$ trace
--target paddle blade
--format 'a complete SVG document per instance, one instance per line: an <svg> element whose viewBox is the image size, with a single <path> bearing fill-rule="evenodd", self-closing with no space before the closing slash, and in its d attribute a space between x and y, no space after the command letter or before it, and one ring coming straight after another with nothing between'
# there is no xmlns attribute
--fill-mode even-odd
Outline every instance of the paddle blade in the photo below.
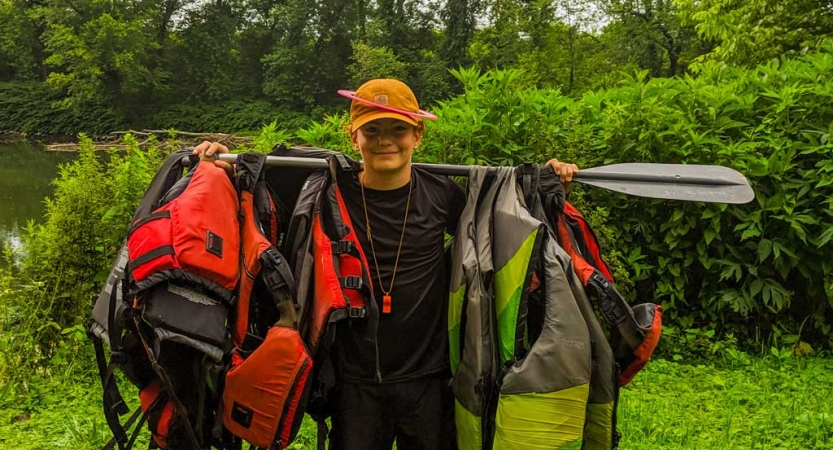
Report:
<svg viewBox="0 0 833 450"><path fill-rule="evenodd" d="M741 204L754 200L754 192L745 177L735 170L727 167L707 165L663 164L627 163L611 165L581 170L573 180L586 184L631 195L651 198L718 203Z"/></svg>

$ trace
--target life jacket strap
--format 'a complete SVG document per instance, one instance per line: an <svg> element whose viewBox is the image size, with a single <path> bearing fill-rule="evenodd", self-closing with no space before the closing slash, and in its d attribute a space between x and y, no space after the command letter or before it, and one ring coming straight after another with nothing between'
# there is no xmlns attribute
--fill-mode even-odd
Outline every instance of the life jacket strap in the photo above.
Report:
<svg viewBox="0 0 833 450"><path fill-rule="evenodd" d="M615 327L620 333L624 341L631 350L635 350L643 341L645 336L643 331L638 326L632 312L619 292L615 289L610 281L596 269L588 281L588 286L592 286L596 290L599 295L599 307L601 312L605 319L611 327Z"/></svg>
<svg viewBox="0 0 833 450"><path fill-rule="evenodd" d="M282 255L273 246L262 253L261 259L266 269L261 271L262 276L274 299L278 303L292 299L292 294L295 288L292 275Z"/></svg>
<svg viewBox="0 0 833 450"><path fill-rule="evenodd" d="M138 267L144 264L162 256L176 254L173 245L163 245L147 252L138 257L134 260L128 263L128 272L133 272Z"/></svg>
<svg viewBox="0 0 833 450"><path fill-rule="evenodd" d="M154 212L143 218L133 224L128 232L128 239L134 231L138 229L143 225L154 220L165 218L171 218L171 214L169 210L163 210Z"/></svg>

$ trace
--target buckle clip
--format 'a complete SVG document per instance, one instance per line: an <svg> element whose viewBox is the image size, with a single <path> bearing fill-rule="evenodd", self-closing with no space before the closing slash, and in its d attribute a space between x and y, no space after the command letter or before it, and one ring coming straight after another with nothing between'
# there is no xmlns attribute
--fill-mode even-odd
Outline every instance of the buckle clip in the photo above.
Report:
<svg viewBox="0 0 833 450"><path fill-rule="evenodd" d="M267 257L270 262L276 267L282 263L282 256L280 252L273 247L269 247L264 253Z"/></svg>
<svg viewBox="0 0 833 450"><path fill-rule="evenodd" d="M364 285L362 278L358 276L347 276L341 279L341 284L343 288L347 289L360 290Z"/></svg>
<svg viewBox="0 0 833 450"><path fill-rule="evenodd" d="M348 240L343 240L341 241L335 241L331 243L332 251L333 255L338 255L348 253L352 253L354 248L353 242Z"/></svg>
<svg viewBox="0 0 833 450"><path fill-rule="evenodd" d="M352 307L348 308L348 317L352 319L353 318L363 318L367 316L367 312L365 308L363 307Z"/></svg>

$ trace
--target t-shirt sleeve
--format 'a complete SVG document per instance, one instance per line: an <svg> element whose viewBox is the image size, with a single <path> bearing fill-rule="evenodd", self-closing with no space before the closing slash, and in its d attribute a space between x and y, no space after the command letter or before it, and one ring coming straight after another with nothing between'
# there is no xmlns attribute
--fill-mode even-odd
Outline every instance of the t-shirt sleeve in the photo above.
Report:
<svg viewBox="0 0 833 450"><path fill-rule="evenodd" d="M447 233L453 235L456 233L459 219L466 204L466 193L462 186L461 186L450 178L446 182L446 188L448 196L448 219L446 229Z"/></svg>

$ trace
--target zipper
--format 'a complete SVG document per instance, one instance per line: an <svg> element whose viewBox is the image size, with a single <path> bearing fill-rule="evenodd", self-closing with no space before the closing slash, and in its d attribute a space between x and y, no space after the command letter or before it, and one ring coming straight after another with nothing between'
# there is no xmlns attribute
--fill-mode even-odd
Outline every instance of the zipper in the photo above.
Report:
<svg viewBox="0 0 833 450"><path fill-rule="evenodd" d="M275 439L273 448L281 448L282 442L280 436L286 426L286 420L288 420L287 414L295 395L297 388L299 378L306 370L309 363L309 359L304 359L301 366L297 372L289 391L281 416L281 421Z"/></svg>

